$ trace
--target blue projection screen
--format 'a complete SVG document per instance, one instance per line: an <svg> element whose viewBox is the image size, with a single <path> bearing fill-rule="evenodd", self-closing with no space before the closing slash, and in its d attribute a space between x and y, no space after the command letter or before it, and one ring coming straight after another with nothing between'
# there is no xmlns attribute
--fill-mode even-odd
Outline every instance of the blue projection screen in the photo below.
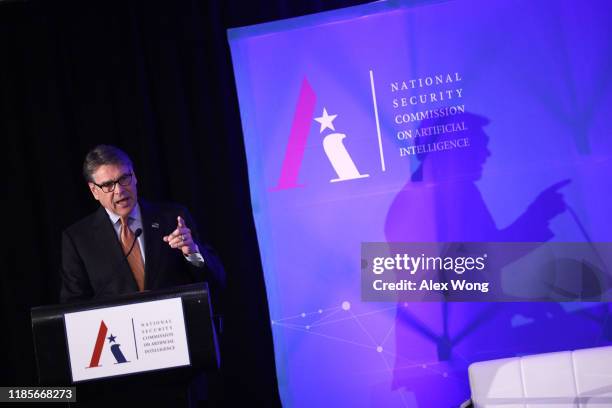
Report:
<svg viewBox="0 0 612 408"><path fill-rule="evenodd" d="M382 2L228 31L241 111L253 210L265 277L280 392L284 407L455 407L470 397L467 368L471 362L521 355L612 344L612 309L607 302L369 302L362 299L361 246L367 242L578 242L587 244L612 241L612 136L612 4L607 0L572 1L516 0L459 0L439 2ZM598 254L599 259L612 265L608 254Z"/></svg>

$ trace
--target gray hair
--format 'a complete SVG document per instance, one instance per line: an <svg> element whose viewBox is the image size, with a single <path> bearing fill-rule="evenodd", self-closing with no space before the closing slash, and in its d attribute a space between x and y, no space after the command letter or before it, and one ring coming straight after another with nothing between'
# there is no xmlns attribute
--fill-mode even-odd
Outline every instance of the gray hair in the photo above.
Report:
<svg viewBox="0 0 612 408"><path fill-rule="evenodd" d="M93 182L93 174L101 165L125 165L131 168L133 167L132 162L128 155L123 151L115 146L107 145L98 145L88 152L83 163L83 176L87 182Z"/></svg>

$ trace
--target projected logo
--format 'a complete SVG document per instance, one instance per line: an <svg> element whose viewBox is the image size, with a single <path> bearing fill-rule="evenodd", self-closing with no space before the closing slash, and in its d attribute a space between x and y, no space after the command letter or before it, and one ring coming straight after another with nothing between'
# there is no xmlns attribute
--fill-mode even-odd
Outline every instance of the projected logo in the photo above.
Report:
<svg viewBox="0 0 612 408"><path fill-rule="evenodd" d="M324 106L322 115L314 118L314 112L316 100L316 94L305 77L302 83L294 117L278 183L273 191L289 189L299 187L298 180L299 172L304 156L306 145L313 119L320 124L320 135L329 129L333 132L325 135L322 142L325 153L337 176L328 181L332 183L359 179L369 177L369 174L361 174L343 142L348 135L336 132L333 122L336 118L337 114L330 115Z"/></svg>
<svg viewBox="0 0 612 408"><path fill-rule="evenodd" d="M98 333L91 357L89 365L87 368L95 368L101 366L100 361L102 354L105 349L106 340L108 340L107 346L110 350L116 364L129 363L121 350L121 345L117 342L116 337L111 333L109 337L105 337L108 333L108 328L102 319L98 332Z"/></svg>

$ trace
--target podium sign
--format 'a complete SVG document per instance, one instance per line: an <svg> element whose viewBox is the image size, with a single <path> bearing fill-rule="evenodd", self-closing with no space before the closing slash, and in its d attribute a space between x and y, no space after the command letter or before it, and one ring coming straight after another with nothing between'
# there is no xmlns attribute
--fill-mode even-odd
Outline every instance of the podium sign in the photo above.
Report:
<svg viewBox="0 0 612 408"><path fill-rule="evenodd" d="M73 382L190 365L190 361L182 302L179 297L169 299L88 310L65 314L64 318L71 374Z"/></svg>
<svg viewBox="0 0 612 408"><path fill-rule="evenodd" d="M174 379L187 378L201 371L219 370L220 358L216 329L214 325L207 282L202 282L188 285L151 291L133 293L102 299L95 299L75 303L36 307L31 309L33 339L40 384L56 386L84 382L112 387L140 380L147 384L150 379L167 374Z"/></svg>

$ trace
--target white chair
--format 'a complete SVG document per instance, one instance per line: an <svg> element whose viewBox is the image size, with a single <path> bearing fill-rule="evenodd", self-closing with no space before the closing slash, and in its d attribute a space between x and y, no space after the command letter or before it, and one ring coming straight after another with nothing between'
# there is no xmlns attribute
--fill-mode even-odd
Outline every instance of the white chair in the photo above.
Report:
<svg viewBox="0 0 612 408"><path fill-rule="evenodd" d="M473 363L468 369L471 392L471 402L475 408L612 408L612 346L526 356Z"/></svg>

